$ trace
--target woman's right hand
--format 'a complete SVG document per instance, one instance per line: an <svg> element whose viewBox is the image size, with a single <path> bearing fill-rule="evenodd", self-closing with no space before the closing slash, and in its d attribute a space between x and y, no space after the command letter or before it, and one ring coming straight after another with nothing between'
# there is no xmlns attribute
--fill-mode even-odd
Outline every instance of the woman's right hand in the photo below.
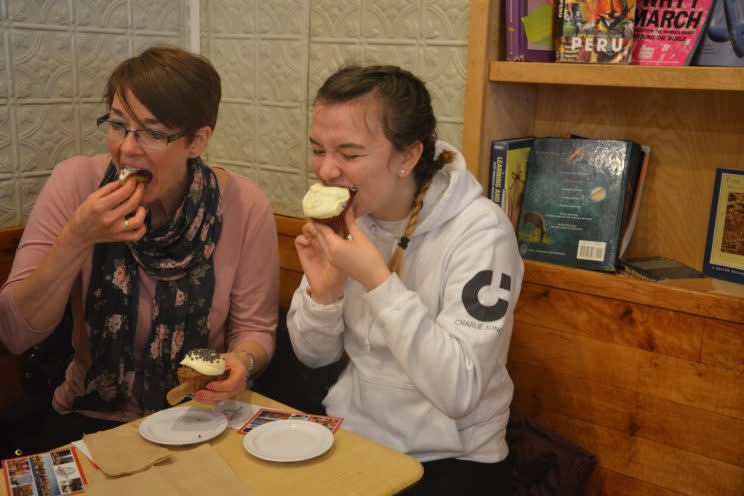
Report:
<svg viewBox="0 0 744 496"><path fill-rule="evenodd" d="M312 220L303 225L302 234L296 237L295 244L303 270L308 281L311 297L315 302L322 304L331 304L342 297L347 275L332 264L329 258L325 239Z"/></svg>
<svg viewBox="0 0 744 496"><path fill-rule="evenodd" d="M135 181L128 181L122 185L117 181L113 181L90 194L74 213L69 222L68 227L73 238L89 246L100 243L113 242L136 241L144 236L146 229L145 223L146 209L140 205L144 192L144 185ZM134 212L133 217L125 218L130 212Z"/></svg>

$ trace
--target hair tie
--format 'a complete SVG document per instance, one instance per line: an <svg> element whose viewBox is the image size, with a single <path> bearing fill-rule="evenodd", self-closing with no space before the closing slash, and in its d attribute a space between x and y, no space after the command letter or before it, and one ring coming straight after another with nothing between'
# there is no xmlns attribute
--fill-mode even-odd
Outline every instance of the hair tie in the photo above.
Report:
<svg viewBox="0 0 744 496"><path fill-rule="evenodd" d="M398 246L404 250L407 249L408 244L410 240L409 239L408 237L404 236L403 236L399 239Z"/></svg>

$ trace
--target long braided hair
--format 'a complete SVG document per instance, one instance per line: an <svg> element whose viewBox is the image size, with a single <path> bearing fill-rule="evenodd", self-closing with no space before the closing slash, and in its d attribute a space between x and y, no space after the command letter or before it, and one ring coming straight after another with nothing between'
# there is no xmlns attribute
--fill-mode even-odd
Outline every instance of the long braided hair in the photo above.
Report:
<svg viewBox="0 0 744 496"><path fill-rule="evenodd" d="M378 98L383 102L382 121L385 136L398 151L404 151L420 142L423 147L421 157L413 169L416 189L407 226L388 263L388 268L399 275L404 252L417 224L425 195L435 173L454 158L454 153L446 151L435 157L435 144L437 139L436 122L431 103L431 97L423 81L408 71L396 66L388 65L374 65L366 66L350 65L341 68L329 77L319 89L314 100L314 105L320 103L329 104L342 103L368 95Z"/></svg>

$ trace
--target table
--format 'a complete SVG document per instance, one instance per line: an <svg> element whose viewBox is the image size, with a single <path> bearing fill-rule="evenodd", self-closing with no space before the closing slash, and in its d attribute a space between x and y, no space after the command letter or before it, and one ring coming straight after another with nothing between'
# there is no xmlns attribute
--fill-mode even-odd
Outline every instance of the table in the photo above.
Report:
<svg viewBox="0 0 744 496"><path fill-rule="evenodd" d="M318 495L389 495L397 493L416 483L423 476L423 467L416 459L341 428L336 431L333 447L326 453L314 459L300 462L286 463L267 462L254 457L245 451L242 444L244 436L229 428L209 444L221 456L234 472L256 496L289 494ZM275 409L295 410L256 392L246 391L237 395L236 400ZM95 470L87 458L81 454L80 459L84 473ZM0 495L8 494L4 480L0 480ZM138 425L142 419L133 422Z"/></svg>

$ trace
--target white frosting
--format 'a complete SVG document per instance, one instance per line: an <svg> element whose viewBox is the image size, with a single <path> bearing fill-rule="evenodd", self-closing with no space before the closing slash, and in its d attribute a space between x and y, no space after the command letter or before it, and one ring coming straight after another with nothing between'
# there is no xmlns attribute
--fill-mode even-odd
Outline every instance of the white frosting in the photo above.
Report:
<svg viewBox="0 0 744 496"><path fill-rule="evenodd" d="M310 188L305 195L302 202L303 209L305 217L320 219L327 219L339 215L345 207L350 197L349 189L344 187L326 186L320 183L315 183Z"/></svg>
<svg viewBox="0 0 744 496"><path fill-rule="evenodd" d="M222 374L225 370L225 363L224 358L220 357L214 361L208 361L198 356L194 353L188 353L180 363L182 365L187 366L202 374L207 375L214 376Z"/></svg>

